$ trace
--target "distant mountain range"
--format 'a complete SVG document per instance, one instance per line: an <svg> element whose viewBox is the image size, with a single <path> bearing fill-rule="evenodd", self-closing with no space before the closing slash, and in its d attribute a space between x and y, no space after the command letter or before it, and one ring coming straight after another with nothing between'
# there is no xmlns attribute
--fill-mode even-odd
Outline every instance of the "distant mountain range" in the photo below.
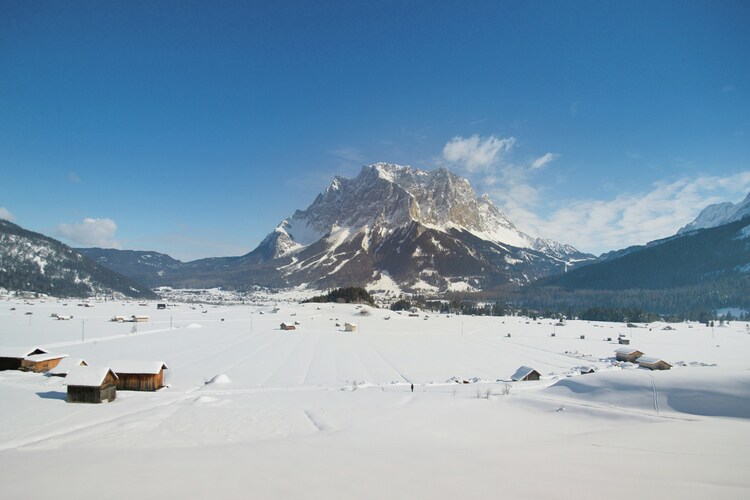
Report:
<svg viewBox="0 0 750 500"><path fill-rule="evenodd" d="M593 257L563 243L532 237L518 230L487 196L478 197L467 181L445 169L426 171L383 163L364 167L355 179L336 178L305 210L299 210L279 224L254 250L243 256L212 258L183 262L157 252L93 248L72 250L59 242L3 221L0 254L0 287L90 293L100 290L115 290L131 297L151 293L144 287L171 286L179 288L223 287L244 290L257 286L281 288L305 284L318 289L348 286L386 287L394 282L404 291L437 294L452 292L499 291L501 297L542 307L584 300L604 300L608 306L628 302L641 305L650 300L663 309L745 304L750 291L750 195L740 204L723 203L706 207L695 220L670 237Z"/></svg>
<svg viewBox="0 0 750 500"><path fill-rule="evenodd" d="M122 296L136 298L156 298L155 294L148 288L124 276L97 264L87 257L58 241L38 233L26 230L8 221L0 219L0 287L8 290L37 292L60 297L68 296L81 297L97 295Z"/></svg>
<svg viewBox="0 0 750 500"><path fill-rule="evenodd" d="M371 284L383 279L394 280L406 291L444 292L451 290L477 290L508 282L525 283L571 268L596 258L570 246L546 239L534 238L518 230L487 196L478 197L467 181L445 169L426 171L390 164L380 163L364 167L355 179L336 177L328 188L305 210L299 210L283 221L252 252L240 257L205 259L184 263L153 252L127 252L108 249L78 249L97 262L153 286L204 287L218 286L243 287L254 285L285 287L306 284L314 288Z"/></svg>

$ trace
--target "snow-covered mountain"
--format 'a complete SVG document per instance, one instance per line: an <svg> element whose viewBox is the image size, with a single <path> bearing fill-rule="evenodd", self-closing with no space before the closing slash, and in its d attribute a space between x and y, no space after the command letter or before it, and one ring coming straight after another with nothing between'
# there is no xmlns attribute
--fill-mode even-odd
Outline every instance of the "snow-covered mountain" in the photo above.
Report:
<svg viewBox="0 0 750 500"><path fill-rule="evenodd" d="M137 298L156 298L155 294L145 287L107 268L98 265L93 261L60 242L44 235L26 230L5 220L0 219L0 287L16 291L39 292L54 296L69 296L82 297L98 294L127 296Z"/></svg>
<svg viewBox="0 0 750 500"><path fill-rule="evenodd" d="M308 283L318 287L376 281L386 274L407 288L440 291L452 289L483 288L511 281L526 283L539 277L563 271L568 267L594 258L568 245L532 237L520 231L486 195L479 198L467 180L445 169L427 171L385 163L364 166L358 177L351 179L336 177L328 188L305 210L299 210L279 224L244 261L254 264L275 262L281 278L289 284Z"/></svg>
<svg viewBox="0 0 750 500"><path fill-rule="evenodd" d="M699 229L712 228L740 220L745 217L750 216L750 194L748 194L744 200L735 204L727 202L710 205L703 209L694 220L679 230L676 234L682 234Z"/></svg>

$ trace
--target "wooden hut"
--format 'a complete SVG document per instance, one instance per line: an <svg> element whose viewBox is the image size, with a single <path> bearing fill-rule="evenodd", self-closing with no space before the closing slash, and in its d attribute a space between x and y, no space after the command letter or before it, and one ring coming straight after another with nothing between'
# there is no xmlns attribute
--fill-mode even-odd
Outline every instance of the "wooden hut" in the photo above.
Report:
<svg viewBox="0 0 750 500"><path fill-rule="evenodd" d="M665 361L659 358L642 356L643 357L638 358L637 362L640 367L647 368L651 370L668 370L673 366Z"/></svg>
<svg viewBox="0 0 750 500"><path fill-rule="evenodd" d="M594 367L588 366L584 366L580 368L580 372L582 375L585 374L591 374L596 372L596 368Z"/></svg>
<svg viewBox="0 0 750 500"><path fill-rule="evenodd" d="M37 373L45 373L56 367L62 360L69 355L65 354L43 353L45 354L36 354L25 357L22 362L20 370L25 371L29 371Z"/></svg>
<svg viewBox="0 0 750 500"><path fill-rule="evenodd" d="M644 353L634 348L623 347L615 350L616 356L616 360L620 361L635 362L638 358L642 357Z"/></svg>
<svg viewBox="0 0 750 500"><path fill-rule="evenodd" d="M356 332L357 330L357 325L352 323L348 323L348 322L344 324L344 330L347 332Z"/></svg>
<svg viewBox="0 0 750 500"><path fill-rule="evenodd" d="M116 384L118 377L109 367L76 366L71 369L66 378L65 384L67 385L67 402L72 403L99 403L116 399Z"/></svg>
<svg viewBox="0 0 750 500"><path fill-rule="evenodd" d="M80 358L76 358L66 357L60 361L58 365L50 370L47 375L65 377L69 373L71 369L77 366L88 366L88 363L84 360Z"/></svg>
<svg viewBox="0 0 750 500"><path fill-rule="evenodd" d="M148 322L150 318L146 315L135 315L131 316L131 322Z"/></svg>
<svg viewBox="0 0 750 500"><path fill-rule="evenodd" d="M287 331L296 330L296 326L292 324L287 323L283 323L280 325L280 329L284 331Z"/></svg>
<svg viewBox="0 0 750 500"><path fill-rule="evenodd" d="M19 348L4 348L0 349L0 371L9 370L17 370L21 368L24 359L29 356L40 354L47 354L49 351L35 347L21 347Z"/></svg>
<svg viewBox="0 0 750 500"><path fill-rule="evenodd" d="M511 379L514 381L535 381L540 380L541 374L536 370L530 367L526 366L522 366L512 375Z"/></svg>
<svg viewBox="0 0 750 500"><path fill-rule="evenodd" d="M145 391L155 391L164 386L164 370L169 368L164 362L158 361L125 361L120 360L110 362L110 367L118 377L117 382L117 389L122 390Z"/></svg>

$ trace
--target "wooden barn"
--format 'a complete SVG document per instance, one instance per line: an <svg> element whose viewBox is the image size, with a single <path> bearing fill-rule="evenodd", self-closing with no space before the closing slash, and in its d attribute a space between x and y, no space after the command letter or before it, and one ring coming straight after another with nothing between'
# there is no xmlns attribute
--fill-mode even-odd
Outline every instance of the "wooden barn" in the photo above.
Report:
<svg viewBox="0 0 750 500"><path fill-rule="evenodd" d="M638 365L643 368L647 368L651 370L668 370L673 366L665 361L659 358L642 356L637 361Z"/></svg>
<svg viewBox="0 0 750 500"><path fill-rule="evenodd" d="M125 361L120 360L110 362L110 367L118 377L117 382L117 390L145 391L155 391L164 386L164 370L169 368L164 362L158 361Z"/></svg>
<svg viewBox="0 0 750 500"><path fill-rule="evenodd" d="M636 360L644 355L644 353L634 348L629 348L623 347L615 350L616 356L616 360L621 361L636 362Z"/></svg>
<svg viewBox="0 0 750 500"><path fill-rule="evenodd" d="M541 374L536 370L530 367L526 366L522 366L512 375L511 379L514 381L535 381L540 380Z"/></svg>
<svg viewBox="0 0 750 500"><path fill-rule="evenodd" d="M20 348L4 348L0 349L0 371L9 370L17 370L21 368L24 359L29 356L40 354L48 354L48 351L37 347L27 348L22 347Z"/></svg>
<svg viewBox="0 0 750 500"><path fill-rule="evenodd" d="M344 330L347 332L357 332L357 325L352 323L345 323L344 326Z"/></svg>
<svg viewBox="0 0 750 500"><path fill-rule="evenodd" d="M594 367L588 366L584 366L580 368L580 372L582 375L585 374L591 374L596 372L596 368Z"/></svg>
<svg viewBox="0 0 750 500"><path fill-rule="evenodd" d="M280 325L280 329L284 331L287 331L296 330L296 326L292 324L287 323L283 323Z"/></svg>
<svg viewBox="0 0 750 500"><path fill-rule="evenodd" d="M62 360L69 355L65 354L43 353L45 354L36 354L25 357L22 362L20 370L25 371L29 371L37 373L45 373L56 367Z"/></svg>
<svg viewBox="0 0 750 500"><path fill-rule="evenodd" d="M67 385L67 402L72 403L99 403L116 399L116 384L118 377L109 367L76 366L71 369L66 378L65 384Z"/></svg>
<svg viewBox="0 0 750 500"><path fill-rule="evenodd" d="M75 358L67 357L62 359L59 364L48 372L47 373L52 376L56 376L65 377L69 373L71 369L77 366L88 366L88 363L84 360L80 358Z"/></svg>

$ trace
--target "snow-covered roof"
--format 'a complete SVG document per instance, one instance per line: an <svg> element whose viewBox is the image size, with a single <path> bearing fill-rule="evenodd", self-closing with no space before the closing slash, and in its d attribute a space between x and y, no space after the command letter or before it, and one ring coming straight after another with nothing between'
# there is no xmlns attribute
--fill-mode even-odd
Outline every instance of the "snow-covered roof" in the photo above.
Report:
<svg viewBox="0 0 750 500"><path fill-rule="evenodd" d="M168 369L168 366L163 361L144 361L122 360L109 361L109 365L114 372L120 374L158 374L163 369Z"/></svg>
<svg viewBox="0 0 750 500"><path fill-rule="evenodd" d="M24 358L25 361L38 362L48 361L48 360L64 358L68 356L67 354L49 353L44 353L42 354L31 355Z"/></svg>
<svg viewBox="0 0 750 500"><path fill-rule="evenodd" d="M638 358L637 363L642 364L656 364L660 362L667 362L663 360L662 358L643 356Z"/></svg>
<svg viewBox="0 0 750 500"><path fill-rule="evenodd" d="M65 380L65 385L70 386L75 386L98 387L103 383L108 373L113 371L109 367L91 366L74 366L69 372ZM113 372L114 377L117 378L117 374Z"/></svg>
<svg viewBox="0 0 750 500"><path fill-rule="evenodd" d="M514 381L518 381L523 379L536 370L533 368L526 366L522 366L512 375L511 379Z"/></svg>
<svg viewBox="0 0 750 500"><path fill-rule="evenodd" d="M618 354L627 355L632 354L636 352L642 352L635 348L626 347L622 347L617 349L614 351Z"/></svg>
<svg viewBox="0 0 750 500"><path fill-rule="evenodd" d="M72 368L76 366L87 365L87 363L81 358L73 358L67 357L62 359L59 364L48 372L49 374L54 375L67 375Z"/></svg>
<svg viewBox="0 0 750 500"><path fill-rule="evenodd" d="M4 347L0 349L0 358L24 358L30 355L36 351L38 351L41 353L47 353L47 350L36 347Z"/></svg>

